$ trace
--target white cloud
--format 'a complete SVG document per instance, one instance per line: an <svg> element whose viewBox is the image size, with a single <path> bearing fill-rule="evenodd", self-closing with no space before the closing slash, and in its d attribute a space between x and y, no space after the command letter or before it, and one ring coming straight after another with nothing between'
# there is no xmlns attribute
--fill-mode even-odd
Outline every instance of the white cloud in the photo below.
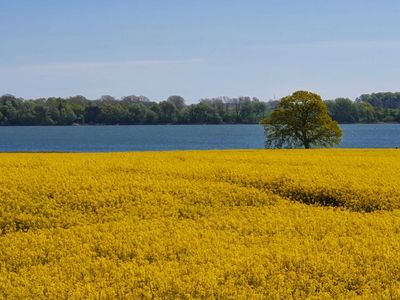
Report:
<svg viewBox="0 0 400 300"><path fill-rule="evenodd" d="M98 61L76 62L64 62L60 63L40 64L35 64L7 66L0 66L0 68L7 71L20 72L43 72L74 71L78 72L81 71L93 70L106 69L114 69L130 67L139 67L169 65L190 64L201 63L205 61L204 59L184 59L180 60L139 60L117 61Z"/></svg>

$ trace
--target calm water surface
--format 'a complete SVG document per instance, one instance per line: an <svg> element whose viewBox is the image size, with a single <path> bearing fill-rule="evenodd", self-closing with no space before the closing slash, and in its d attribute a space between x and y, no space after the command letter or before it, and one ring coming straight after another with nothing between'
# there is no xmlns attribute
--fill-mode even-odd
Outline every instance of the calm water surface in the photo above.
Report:
<svg viewBox="0 0 400 300"><path fill-rule="evenodd" d="M59 151L94 152L160 150L212 149L230 149L263 148L263 128L259 125L175 125L141 126L43 126L21 127L0 127L0 151ZM354 125L341 125L344 134L342 142L338 147L349 148L391 148L400 147L400 124L356 124Z"/></svg>

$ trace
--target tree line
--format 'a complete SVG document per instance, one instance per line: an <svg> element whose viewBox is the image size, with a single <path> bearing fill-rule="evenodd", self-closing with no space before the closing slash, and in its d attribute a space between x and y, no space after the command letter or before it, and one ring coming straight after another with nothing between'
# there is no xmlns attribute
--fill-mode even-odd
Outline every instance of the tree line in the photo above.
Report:
<svg viewBox="0 0 400 300"><path fill-rule="evenodd" d="M160 102L151 101L148 97L131 95L117 99L111 96L103 96L95 100L90 100L82 96L76 96L65 98L55 97L26 100L7 94L0 97L0 125L62 125L107 124L111 125L118 124L188 124L257 124L264 118L269 116L280 101L261 101L255 97L239 97L235 98L223 97L200 99L197 104L187 105L183 97L179 96L171 96ZM362 95L354 101L347 98L340 98L325 101L330 116L336 121L340 123L400 122L400 93L376 93Z"/></svg>
<svg viewBox="0 0 400 300"><path fill-rule="evenodd" d="M392 93L386 92L388 93L381 93L363 94L354 101L347 98L339 98L332 100L325 101L330 115L334 120L340 123L365 123L388 122L400 122L400 92Z"/></svg>
<svg viewBox="0 0 400 300"><path fill-rule="evenodd" d="M147 97L131 95L118 100L111 96L104 96L96 100L89 100L82 96L77 96L66 98L55 97L25 100L11 95L2 95L0 99L0 125L58 125L89 124L188 124L205 124L238 123L246 124L257 123L271 111L271 105L254 97L241 97L235 98L223 97L202 99L196 104L186 105L183 96L171 96L164 101L158 102L150 101Z"/></svg>

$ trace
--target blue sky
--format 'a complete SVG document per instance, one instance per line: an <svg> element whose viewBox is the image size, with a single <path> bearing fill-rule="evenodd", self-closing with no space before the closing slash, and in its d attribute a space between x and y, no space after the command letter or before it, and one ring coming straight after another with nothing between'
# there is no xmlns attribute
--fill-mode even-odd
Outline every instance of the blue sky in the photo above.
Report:
<svg viewBox="0 0 400 300"><path fill-rule="evenodd" d="M82 95L93 98L108 94L118 97L131 94L145 95L158 102L173 94L183 95L189 104L196 102L199 98L217 96L257 96L264 100L281 97L300 89L312 90L327 99L343 96L353 98L363 93L383 91L400 91L400 2L387 0L374 1L364 0L331 1L321 0L228 1L222 0L146 0L139 1L71 0L65 1L47 0L0 0L0 94L9 93L26 98L37 97Z"/></svg>

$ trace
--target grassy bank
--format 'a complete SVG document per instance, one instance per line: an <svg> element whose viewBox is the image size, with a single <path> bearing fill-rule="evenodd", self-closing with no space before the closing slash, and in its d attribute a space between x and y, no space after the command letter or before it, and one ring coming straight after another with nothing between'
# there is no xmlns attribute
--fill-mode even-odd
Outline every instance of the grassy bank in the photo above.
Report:
<svg viewBox="0 0 400 300"><path fill-rule="evenodd" d="M0 154L0 296L7 298L158 298L265 298L346 297L381 298L400 297L400 150L336 150L277 150L203 151L77 154L59 153L25 154Z"/></svg>

